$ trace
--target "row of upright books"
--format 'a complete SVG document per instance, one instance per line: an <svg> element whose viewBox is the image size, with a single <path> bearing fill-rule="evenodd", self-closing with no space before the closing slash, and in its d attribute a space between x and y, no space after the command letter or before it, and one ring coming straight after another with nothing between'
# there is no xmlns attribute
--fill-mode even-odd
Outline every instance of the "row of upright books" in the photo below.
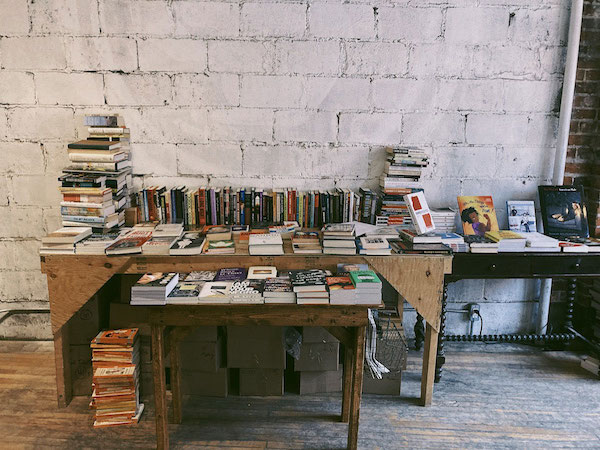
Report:
<svg viewBox="0 0 600 450"><path fill-rule="evenodd" d="M356 221L374 224L378 201L378 195L369 189L360 189L358 193L347 189L337 189L329 191L301 191L294 189L281 189L267 190L251 188L215 188L209 187L191 188L182 186L170 189L164 186L155 186L142 190L136 194L139 222L156 220L165 223L182 223L188 228L201 227L205 225L250 225L280 223L288 221L296 221L303 227L311 228L320 227L327 223L336 223Z"/></svg>
<svg viewBox="0 0 600 450"><path fill-rule="evenodd" d="M132 184L130 150L130 136L129 129L125 128L121 117L117 115L102 116L98 115L89 115L83 119L89 134L86 139L68 144L68 156L71 164L63 170L63 174L59 177L62 200L60 205L63 226L88 226L93 228L95 232L105 233L124 224L125 218L124 209L130 206L129 190Z"/></svg>
<svg viewBox="0 0 600 450"><path fill-rule="evenodd" d="M255 304L274 303L309 304L360 304L379 305L382 299L381 294L382 283L376 274L364 265L339 264L335 276L329 271L318 269L279 271L273 266L253 266L247 270L241 267L225 268L215 271L202 271L183 274L175 273L148 273L142 276L131 289L131 305L199 304L246 303Z"/></svg>

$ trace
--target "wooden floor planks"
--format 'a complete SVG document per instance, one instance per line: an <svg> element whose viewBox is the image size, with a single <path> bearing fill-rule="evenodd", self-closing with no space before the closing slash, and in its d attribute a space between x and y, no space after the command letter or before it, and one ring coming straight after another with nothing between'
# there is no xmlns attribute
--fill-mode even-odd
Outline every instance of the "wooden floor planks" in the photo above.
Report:
<svg viewBox="0 0 600 450"><path fill-rule="evenodd" d="M421 360L418 354L411 354L404 378L401 398L365 395L362 402L359 441L359 448L600 448L600 381L578 367L578 356L567 352L543 352L533 348L505 345L447 344L447 361L442 382L436 385L432 407L424 408L418 405ZM154 448L153 402L149 402L141 424L135 427L95 430L91 426L91 412L88 407L89 399L77 397L67 409L55 408L54 370L51 343L0 343L0 426L4 448L81 448ZM289 448L345 448L347 425L337 421L341 405L341 394L298 397L294 395L276 398L185 399L183 424L169 426L171 443L174 448L278 449Z"/></svg>

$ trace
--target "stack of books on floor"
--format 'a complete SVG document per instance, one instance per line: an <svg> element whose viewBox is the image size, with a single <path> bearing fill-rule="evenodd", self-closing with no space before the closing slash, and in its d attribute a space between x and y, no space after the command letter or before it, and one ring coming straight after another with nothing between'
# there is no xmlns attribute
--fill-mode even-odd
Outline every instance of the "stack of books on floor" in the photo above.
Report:
<svg viewBox="0 0 600 450"><path fill-rule="evenodd" d="M140 402L139 382L140 372L140 347L137 328L102 331L93 339L90 345L92 349L93 387L92 399L90 406L95 409L94 422L93 427L104 427L126 425L138 423L144 408L144 404Z"/></svg>
<svg viewBox="0 0 600 450"><path fill-rule="evenodd" d="M292 238L292 247L294 253L305 254L317 254L323 252L320 242L320 237L318 232L306 231L296 231Z"/></svg>
<svg viewBox="0 0 600 450"><path fill-rule="evenodd" d="M290 279L297 298L297 304L329 304L329 294L327 290L327 285L326 278L329 274L325 271L320 269L311 269L309 270L298 270L290 271Z"/></svg>
<svg viewBox="0 0 600 450"><path fill-rule="evenodd" d="M41 241L42 245L40 249L40 255L65 254L74 254L76 250L76 245L92 234L92 229L89 227L63 227L42 238Z"/></svg>
<svg viewBox="0 0 600 450"><path fill-rule="evenodd" d="M249 255L280 255L284 254L283 245L281 234L273 233L267 234L250 234L249 239Z"/></svg>
<svg viewBox="0 0 600 450"><path fill-rule="evenodd" d="M349 276L355 288L356 304L380 304L382 301L382 283L373 270L360 270L358 271L350 271Z"/></svg>
<svg viewBox="0 0 600 450"><path fill-rule="evenodd" d="M485 233L485 237L498 244L498 252L523 252L526 246L527 239L519 234L508 230L500 230L498 231L489 231Z"/></svg>
<svg viewBox="0 0 600 450"><path fill-rule="evenodd" d="M385 172L380 179L380 185L383 195L377 221L377 225L396 225L408 229L412 228L412 220L405 200L403 196L423 190L420 183L422 169L428 165L428 157L421 149L406 147L388 148L388 156L385 168Z"/></svg>
<svg viewBox="0 0 600 450"><path fill-rule="evenodd" d="M336 304L340 305L347 304L356 304L356 289L349 276L339 274L336 276L330 276L326 277L327 286L329 290L330 304Z"/></svg>
<svg viewBox="0 0 600 450"><path fill-rule="evenodd" d="M168 296L176 286L179 280L179 273L145 273L131 289L131 305L166 305Z"/></svg>
<svg viewBox="0 0 600 450"><path fill-rule="evenodd" d="M451 233L455 232L456 230L457 213L449 208L430 208L431 214L437 230L442 232Z"/></svg>
<svg viewBox="0 0 600 450"><path fill-rule="evenodd" d="M102 116L98 115L85 116L85 124L88 128L89 135L87 139L68 144L68 152L71 165L63 170L63 175L58 179L61 183L60 191L63 196L61 204L61 213L63 226L90 226L97 232L106 232L125 223L124 209L130 206L129 197L129 189L132 185L129 137L129 130L123 126L122 117L115 115Z"/></svg>
<svg viewBox="0 0 600 450"><path fill-rule="evenodd" d="M356 254L355 233L355 228L354 224L327 224L322 228L323 236L323 254L352 255Z"/></svg>

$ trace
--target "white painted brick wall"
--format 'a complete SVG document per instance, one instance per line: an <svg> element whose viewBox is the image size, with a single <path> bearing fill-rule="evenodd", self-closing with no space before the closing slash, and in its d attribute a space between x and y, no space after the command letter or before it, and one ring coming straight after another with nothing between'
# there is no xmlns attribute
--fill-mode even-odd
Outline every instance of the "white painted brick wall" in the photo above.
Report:
<svg viewBox="0 0 600 450"><path fill-rule="evenodd" d="M431 155L432 163L424 173L424 186L432 206L454 205L456 194L493 194L498 206L511 198L533 198L538 184L548 181L556 137L557 107L562 80L568 12L568 0L396 0L383 2L374 0L253 0L240 3L228 0L37 0L33 2L0 0L0 153L0 245L7 256L0 270L0 302L46 301L46 289L34 256L41 236L60 225L56 176L67 162L66 143L85 136L84 114L120 112L132 131L135 187L154 184L318 188L377 186L385 156L383 145L406 144L421 146ZM501 288L489 289L485 292L502 302ZM22 246L23 263L14 259ZM499 206L500 221L506 217Z"/></svg>

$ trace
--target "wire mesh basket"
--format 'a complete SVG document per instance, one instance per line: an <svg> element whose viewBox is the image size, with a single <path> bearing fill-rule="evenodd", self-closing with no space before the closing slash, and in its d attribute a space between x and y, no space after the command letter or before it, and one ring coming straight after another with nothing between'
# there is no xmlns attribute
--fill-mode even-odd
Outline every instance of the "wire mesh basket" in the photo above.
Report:
<svg viewBox="0 0 600 450"><path fill-rule="evenodd" d="M376 353L376 359L388 368L391 373L396 373L406 369L408 346L401 325L399 328L396 324L398 318L389 313L382 311L373 311L377 330Z"/></svg>

